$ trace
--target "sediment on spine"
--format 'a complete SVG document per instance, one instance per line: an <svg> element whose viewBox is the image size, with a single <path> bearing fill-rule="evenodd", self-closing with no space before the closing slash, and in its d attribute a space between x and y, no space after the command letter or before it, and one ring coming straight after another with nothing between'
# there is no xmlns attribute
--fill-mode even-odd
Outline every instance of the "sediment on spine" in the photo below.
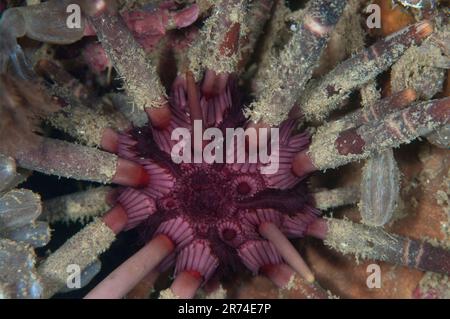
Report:
<svg viewBox="0 0 450 319"><path fill-rule="evenodd" d="M270 298L287 299L322 299L331 298L330 294L321 287L317 282L311 283L308 282L297 274L291 267L283 263L279 264L273 265L267 265L261 272L270 279L280 289L277 289L277 294Z"/></svg>
<svg viewBox="0 0 450 319"><path fill-rule="evenodd" d="M365 23L365 18L361 13L367 5L368 1L354 0L347 0L347 4L338 23L332 32L326 48L323 52L318 66L314 71L314 76L319 76L324 74L336 66L341 61L351 56L365 47L366 30L364 29Z"/></svg>
<svg viewBox="0 0 450 319"><path fill-rule="evenodd" d="M436 32L422 43L420 46L413 46L407 50L403 56L392 66L390 82L393 93L409 87L415 89L420 99L430 99L443 89L447 73L445 69L450 69L450 45L448 43L450 36L450 30L449 17L438 15L433 21L435 25ZM450 125L447 125L426 136L429 142L441 148L450 148L449 137Z"/></svg>
<svg viewBox="0 0 450 319"><path fill-rule="evenodd" d="M241 52L239 64L239 69L243 70L254 51L256 43L261 35L268 20L269 20L274 2L273 0L264 0L260 1L254 1L248 4L248 11L245 20L246 29L245 35L241 36L239 46L240 44L240 52ZM247 32L251 30L251 32Z"/></svg>
<svg viewBox="0 0 450 319"><path fill-rule="evenodd" d="M103 183L110 183L115 174L118 160L117 156L100 150L80 145L54 139L46 138L39 138L39 143L36 145L27 149L18 150L14 155L18 165L24 168L41 172L43 173L81 180L92 181Z"/></svg>
<svg viewBox="0 0 450 319"><path fill-rule="evenodd" d="M300 299L330 299L334 297L328 291L326 291L316 283L309 283L304 279L295 273L293 273L287 285L279 289L278 297L281 299L291 298Z"/></svg>
<svg viewBox="0 0 450 319"><path fill-rule="evenodd" d="M122 19L119 15L104 12L90 19L105 50L123 81L125 88L129 95L133 98L134 104L138 109L149 108L157 108L162 106L166 101L166 95L165 90L157 74L156 66L151 63L148 60L144 51L136 41Z"/></svg>
<svg viewBox="0 0 450 319"><path fill-rule="evenodd" d="M96 110L80 105L71 105L64 108L64 110L57 112L48 117L50 124L75 138L80 142L88 146L95 147L101 146L100 145L103 133L106 128L111 128L119 130L125 130L129 125L122 115L117 112L106 113L105 111Z"/></svg>
<svg viewBox="0 0 450 319"><path fill-rule="evenodd" d="M450 98L428 101L417 104L406 109L389 115L383 120L353 128L347 129L343 125L341 130L338 128L329 129L325 126L320 127L317 132L313 137L308 153L315 167L320 170L341 166L353 161L366 158L372 154L410 142L416 138L427 134L439 127L448 123L450 119Z"/></svg>
<svg viewBox="0 0 450 319"><path fill-rule="evenodd" d="M75 78L55 62L47 60L40 60L36 67L39 72L44 74L51 79L55 83L48 90L51 95L60 97L69 104L57 112L50 114L47 118L51 125L59 129L75 138L82 143L91 146L99 146L104 129L109 128L120 130L126 129L130 124L121 113L113 109L111 104L108 111L108 100L99 101L90 96L86 88Z"/></svg>
<svg viewBox="0 0 450 319"><path fill-rule="evenodd" d="M358 262L360 259L383 260L387 260L393 257L396 259L401 259L402 241L398 236L392 235L386 232L381 228L376 228L354 223L348 220L333 219L327 219L328 231L324 242L328 246L344 254L353 254Z"/></svg>
<svg viewBox="0 0 450 319"><path fill-rule="evenodd" d="M113 188L106 186L101 187L93 188L87 190L66 195L50 199L43 202L43 211L40 217L41 220L45 220L51 223L60 221L69 222L81 221L83 222L96 216L100 216L108 211L112 206L107 203L106 200L107 195Z"/></svg>
<svg viewBox="0 0 450 319"><path fill-rule="evenodd" d="M355 204L359 201L360 195L359 186L352 186L346 187L338 188L330 190L322 190L312 194L315 202L315 207L321 210L326 210L343 206Z"/></svg>
<svg viewBox="0 0 450 319"><path fill-rule="evenodd" d="M336 121L326 124L329 128L334 127L340 127L341 131L344 127L347 128L356 127L365 124L369 124L383 119L386 115L402 109L406 107L415 100L416 96L415 91L407 89L393 95L364 106L364 107L353 112Z"/></svg>
<svg viewBox="0 0 450 319"><path fill-rule="evenodd" d="M68 100L70 104L74 100L80 103L85 104L89 104L93 97L85 85L67 71L64 68L60 63L54 60L43 58L38 61L34 67L36 72L44 77L49 79L53 82L55 87L61 89L62 97Z"/></svg>
<svg viewBox="0 0 450 319"><path fill-rule="evenodd" d="M114 107L120 111L125 117L129 121L138 127L146 125L147 120L147 115L144 110L134 107L132 99L124 94L116 93L112 93L108 95L108 96L112 103Z"/></svg>
<svg viewBox="0 0 450 319"><path fill-rule="evenodd" d="M385 232L382 228L356 224L350 221L329 218L327 221L328 230L324 241L326 245L344 254L354 254L358 263L359 259L380 260L412 268L446 274L450 274L450 251L440 247L435 247L428 243L406 238Z"/></svg>
<svg viewBox="0 0 450 319"><path fill-rule="evenodd" d="M288 32L285 21L286 16L291 12L286 6L284 1L275 0L273 7L272 13L263 37L259 55L258 68L252 82L253 92L255 95L259 95L262 90L263 92L267 74L265 70L269 69L272 57L277 48L281 45L281 41Z"/></svg>
<svg viewBox="0 0 450 319"><path fill-rule="evenodd" d="M46 259L38 268L38 272L42 279L44 288L44 298L48 298L57 293L60 289L66 285L67 277L67 266L71 264L78 264L82 270L97 260L98 256L109 248L111 244L115 239L114 232L101 220L99 219L92 222L66 242Z"/></svg>
<svg viewBox="0 0 450 319"><path fill-rule="evenodd" d="M214 6L212 14L205 23L197 40L190 48L188 54L189 64L188 69L193 73L196 80L199 81L202 77L205 70L211 70L217 73L234 73L237 69L237 65L239 61L241 53L239 49L239 40L241 35L246 33L246 28L244 18L246 9L245 5L247 1L243 0L235 0L229 1L219 0Z"/></svg>
<svg viewBox="0 0 450 319"><path fill-rule="evenodd" d="M421 99L430 99L443 89L446 73L445 69L450 68L450 45L446 43L450 37L450 30L449 17L439 15L432 19L435 28L435 32L419 46L411 46L404 54L392 67L390 77L390 83L393 92L397 92L406 88L410 88L415 90Z"/></svg>
<svg viewBox="0 0 450 319"><path fill-rule="evenodd" d="M276 126L287 117L289 112L301 94L305 84L310 78L314 69L318 62L322 51L325 47L331 31L341 15L347 1L330 1L324 5L321 1L310 1L302 16L302 21L297 21L299 25L298 30L294 32L291 38L277 57L271 56L270 67L265 70L264 80L262 89L258 91L258 95L247 111L247 115L255 122L261 121L272 126Z"/></svg>
<svg viewBox="0 0 450 319"><path fill-rule="evenodd" d="M404 29L393 35L381 40L358 54L342 63L317 82L309 86L302 98L301 108L308 120L324 120L327 115L333 110L339 107L341 102L355 89L360 87L370 79L389 68L409 47L415 44L419 44L422 40L431 34L433 30L431 24L427 21L423 21Z"/></svg>

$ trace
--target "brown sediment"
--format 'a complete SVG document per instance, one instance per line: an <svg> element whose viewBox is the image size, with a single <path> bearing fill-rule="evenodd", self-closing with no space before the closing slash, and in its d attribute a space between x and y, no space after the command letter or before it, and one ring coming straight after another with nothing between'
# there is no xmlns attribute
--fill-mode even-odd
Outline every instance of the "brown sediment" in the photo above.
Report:
<svg viewBox="0 0 450 319"><path fill-rule="evenodd" d="M108 194L113 188L105 186L103 187L91 188L87 190L54 198L44 201L43 206L43 211L39 218L42 220L47 220L50 224L58 221L69 222L73 222L78 221L85 222L93 217L100 216L107 212L111 208L106 199Z"/></svg>
<svg viewBox="0 0 450 319"><path fill-rule="evenodd" d="M160 291L159 295L159 299L180 299L180 297L179 297L173 293L173 292L170 288L166 288L168 289L162 290Z"/></svg>
<svg viewBox="0 0 450 319"><path fill-rule="evenodd" d="M59 291L62 287L66 285L67 277L67 266L71 264L79 265L80 269L84 269L95 261L99 255L108 249L111 244L115 239L115 235L109 227L101 220L97 219L89 224L67 241L58 249L49 256L38 268L38 273L42 278L44 289L44 297L49 298Z"/></svg>
<svg viewBox="0 0 450 319"><path fill-rule="evenodd" d="M269 67L265 69L261 79L261 88L257 93L256 99L245 113L255 122L262 121L272 126L278 126L282 120L287 118L289 112L301 94L305 84L310 78L330 35L331 31L342 13L346 3L345 1L332 1L324 5L317 1L310 1L302 14L302 20L297 22L298 28L278 56L272 55L270 59Z"/></svg>
<svg viewBox="0 0 450 319"><path fill-rule="evenodd" d="M333 110L339 107L343 100L348 97L351 91L360 87L370 79L384 71L404 53L407 48L414 44L418 44L433 32L433 28L429 21L422 21L384 39L379 41L370 47L362 51L358 54L342 63L326 75L316 83L312 84L306 91L302 99L301 107L307 119L324 120L327 115Z"/></svg>

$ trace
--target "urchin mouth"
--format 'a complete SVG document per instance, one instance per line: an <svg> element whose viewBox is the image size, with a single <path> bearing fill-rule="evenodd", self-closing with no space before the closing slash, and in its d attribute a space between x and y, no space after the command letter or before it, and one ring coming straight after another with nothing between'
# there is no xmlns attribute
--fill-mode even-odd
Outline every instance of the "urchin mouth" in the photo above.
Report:
<svg viewBox="0 0 450 319"><path fill-rule="evenodd" d="M213 169L211 167L203 165L193 169L193 171L180 178L175 187L175 197L184 211L195 220L199 222L206 220L212 221L229 216L234 211L232 202L233 200L229 188L230 179L227 175Z"/></svg>

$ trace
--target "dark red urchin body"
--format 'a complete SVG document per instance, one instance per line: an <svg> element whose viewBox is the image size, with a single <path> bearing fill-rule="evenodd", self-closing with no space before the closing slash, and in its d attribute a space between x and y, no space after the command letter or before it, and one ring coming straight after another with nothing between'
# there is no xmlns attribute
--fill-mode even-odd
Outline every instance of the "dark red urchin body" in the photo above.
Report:
<svg viewBox="0 0 450 319"><path fill-rule="evenodd" d="M142 225L147 240L161 234L168 236L176 247L173 253L162 262L160 267L167 268L175 263L175 274L186 271L197 273L206 282L215 274L219 276L243 264L254 273L261 271L261 267L280 264L284 261L274 245L261 236L259 228L264 223L274 224L288 237L302 237L308 226L315 220L319 213L309 200L305 181L292 173L290 164L295 154L307 147L310 138L305 134L292 135L295 121L289 120L282 123L279 136L279 170L274 174L261 173L262 163L240 163L187 163L175 164L170 157L171 147L179 141L170 140L171 130L180 126L192 130L189 114L193 106L188 105L191 97L184 81L175 81L170 100L174 116L168 129L160 131L147 126L133 129L121 135L119 143L119 156L138 162L145 167L151 177L149 184L142 189L126 188L121 190L118 201L128 214L127 229ZM245 123L238 91L234 82L230 79L224 94L208 99L200 94L198 98L206 127L218 127L224 134L226 128L243 127Z"/></svg>

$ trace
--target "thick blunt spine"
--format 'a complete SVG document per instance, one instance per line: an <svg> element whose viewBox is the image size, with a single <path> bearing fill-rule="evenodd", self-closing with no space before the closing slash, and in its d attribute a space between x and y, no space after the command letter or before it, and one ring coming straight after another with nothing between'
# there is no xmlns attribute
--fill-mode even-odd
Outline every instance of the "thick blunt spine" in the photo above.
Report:
<svg viewBox="0 0 450 319"><path fill-rule="evenodd" d="M130 161L118 158L117 156L97 149L48 138L39 138L39 144L16 152L15 157L18 165L24 168L37 171L44 173L82 180L104 183L108 183L112 182L129 186L138 186L145 185L148 181L148 175L145 170L141 166Z"/></svg>
<svg viewBox="0 0 450 319"><path fill-rule="evenodd" d="M52 79L55 83L49 90L51 94L62 98L69 104L59 111L51 114L48 118L49 123L56 128L61 130L75 138L82 143L91 146L101 146L103 137L107 129L112 128L122 130L127 128L131 125L121 113L116 111L108 112L103 101L97 101L90 96L86 87L65 70L53 61L47 60L40 60L36 67L38 71ZM92 105L100 107L87 107Z"/></svg>
<svg viewBox="0 0 450 319"><path fill-rule="evenodd" d="M310 234L317 237L323 238L326 245L344 254L353 254L358 259L378 260L421 270L450 275L450 251L442 247L436 247L428 243L403 237L385 232L382 228L357 224L347 220L331 219L319 220L311 228Z"/></svg>
<svg viewBox="0 0 450 319"><path fill-rule="evenodd" d="M104 214L107 210L111 208L111 202L108 198L108 196L112 190L112 188L108 186L100 186L102 187L92 188L87 190L66 195L54 198L44 201L43 206L43 211L40 217L41 220L45 220L51 223L59 221L81 221Z"/></svg>
<svg viewBox="0 0 450 319"><path fill-rule="evenodd" d="M337 108L342 101L351 93L351 91L360 87L370 79L389 68L410 46L420 43L433 32L433 28L430 22L423 21L406 28L376 43L350 59L342 63L329 73L315 85L311 86L305 93L307 94L301 99L305 102L300 106L307 119L313 119L324 120L327 115L333 110Z"/></svg>
<svg viewBox="0 0 450 319"><path fill-rule="evenodd" d="M239 47L241 29L244 23L244 17L246 0L238 0L226 1L222 0L215 3L211 16L207 19L199 37L195 43L191 46L188 53L190 62L188 67L190 71L194 73L195 78L199 79L203 76L203 72L207 70L214 72L214 76L221 74L228 74L236 72L240 54ZM202 90L209 92L210 90L204 86Z"/></svg>
<svg viewBox="0 0 450 319"><path fill-rule="evenodd" d="M92 290L85 296L85 299L118 299L123 297L130 291L166 257L173 251L174 245L170 239L164 235L158 235L136 253L117 268Z"/></svg>
<svg viewBox="0 0 450 319"><path fill-rule="evenodd" d="M258 96L248 112L251 118L255 122L262 121L269 125L276 126L287 117L289 112L299 97L306 83L310 78L314 68L317 64L322 52L326 45L330 34L342 13L347 2L340 0L318 1L310 1L299 27L298 31L295 32L278 57L272 57L272 62L262 77L263 88L259 92Z"/></svg>
<svg viewBox="0 0 450 319"><path fill-rule="evenodd" d="M15 156L18 165L24 168L37 171L44 173L82 180L94 181L104 183L108 183L112 180L117 168L118 159L116 155L111 154L95 149L54 139L46 138L40 138L38 145L34 146L29 149L21 149Z"/></svg>
<svg viewBox="0 0 450 319"><path fill-rule="evenodd" d="M359 187L355 186L348 186L350 187L345 187L328 190L321 190L312 194L314 199L315 205L318 209L322 210L326 210L343 206L350 205L358 203L360 196L360 192Z"/></svg>
<svg viewBox="0 0 450 319"><path fill-rule="evenodd" d="M315 170L323 170L338 167L353 161L366 158L373 154L381 152L389 148L397 147L401 144L408 143L420 136L426 135L441 126L448 124L450 120L450 97L442 99L422 102L401 111L388 115L384 120L339 131L329 129L325 126L319 129L313 137L309 150L299 153L294 160L293 167L295 173L300 176Z"/></svg>
<svg viewBox="0 0 450 319"><path fill-rule="evenodd" d="M38 274L42 277L44 288L44 297L47 298L51 297L66 285L67 277L67 266L71 264L79 265L80 269L84 269L97 260L98 256L109 248L111 244L115 239L115 233L101 220L95 220L71 238L56 251L49 256L38 268Z"/></svg>
<svg viewBox="0 0 450 319"><path fill-rule="evenodd" d="M417 98L415 91L411 89L406 89L393 95L377 101L370 105L366 106L351 113L336 121L329 123L327 127L335 127L341 129L346 128L357 127L361 125L375 122L381 120L388 114L393 113L406 107Z"/></svg>
<svg viewBox="0 0 450 319"><path fill-rule="evenodd" d="M143 49L133 37L120 16L116 13L112 13L105 9L93 15L90 19L104 48L112 62L115 68L124 81L125 89L132 98L136 107L141 110L147 108L152 109L157 108L166 107L167 100L165 90L161 82L157 73L156 66L149 62ZM158 115L155 119L150 116L153 124L157 126L167 124L167 121Z"/></svg>
<svg viewBox="0 0 450 319"><path fill-rule="evenodd" d="M271 13L274 2L273 0L262 0L260 1L254 1L248 5L249 7L247 15L245 19L245 23L247 27L252 32L245 32L245 35L240 38L240 44L239 44L241 52L240 60L238 66L238 70L243 70L253 53L257 42L263 31L265 26L271 15Z"/></svg>

